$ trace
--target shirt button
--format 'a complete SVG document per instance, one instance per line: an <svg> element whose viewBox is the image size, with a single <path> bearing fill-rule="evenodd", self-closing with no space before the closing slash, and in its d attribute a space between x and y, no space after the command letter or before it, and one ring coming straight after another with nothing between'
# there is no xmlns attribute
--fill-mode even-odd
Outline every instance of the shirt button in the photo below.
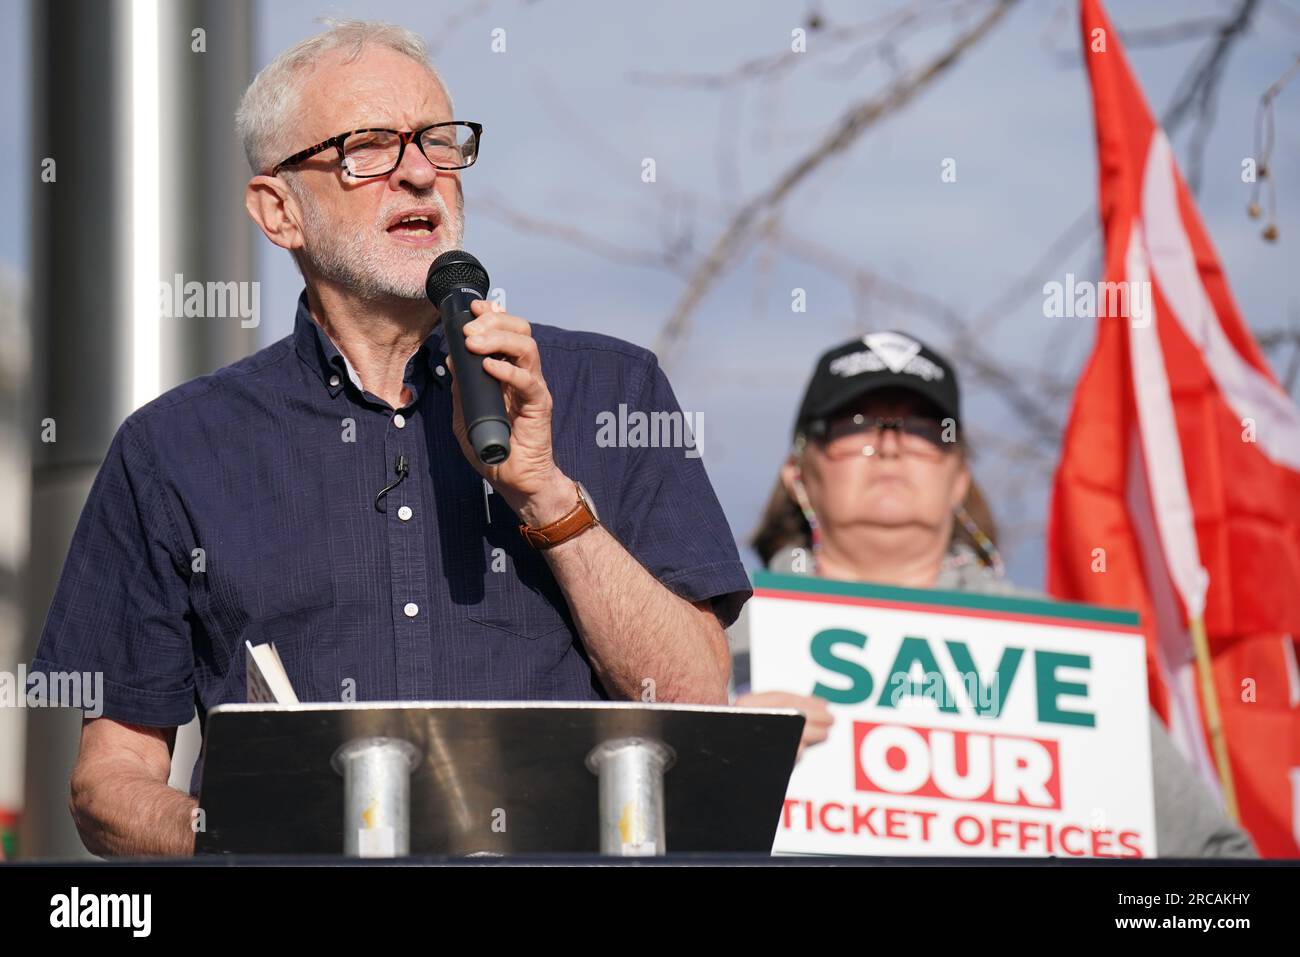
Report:
<svg viewBox="0 0 1300 957"><path fill-rule="evenodd" d="M330 387L337 387L340 383L340 377L336 374L330 377L329 382Z"/></svg>
<svg viewBox="0 0 1300 957"><path fill-rule="evenodd" d="M409 506L403 505L398 510L398 516L401 521L409 521L413 515L413 511Z"/></svg>
<svg viewBox="0 0 1300 957"><path fill-rule="evenodd" d="M406 421L403 415L398 413L393 416L393 424L399 429L404 428Z"/></svg>
<svg viewBox="0 0 1300 957"><path fill-rule="evenodd" d="M415 617L419 611L418 605L412 602L413 603L407 603L404 607L404 614L409 618Z"/></svg>
<svg viewBox="0 0 1300 957"><path fill-rule="evenodd" d="M438 376L442 376L445 375L446 371L445 367L440 364L436 367L435 371Z"/></svg>

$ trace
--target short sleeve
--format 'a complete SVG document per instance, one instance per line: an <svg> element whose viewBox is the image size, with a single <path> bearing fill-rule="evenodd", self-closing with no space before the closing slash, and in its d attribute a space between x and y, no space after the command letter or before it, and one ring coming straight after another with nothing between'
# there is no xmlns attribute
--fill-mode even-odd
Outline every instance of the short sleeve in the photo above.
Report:
<svg viewBox="0 0 1300 957"><path fill-rule="evenodd" d="M130 419L115 434L77 523L30 671L44 673L51 688L55 673L79 673L86 688L103 689L92 696L88 691L80 705L90 718L101 714L119 721L166 728L186 724L194 713L193 653L188 618L188 558L182 551L153 459Z"/></svg>
<svg viewBox="0 0 1300 957"><path fill-rule="evenodd" d="M652 356L634 401L626 412L629 436L642 427L641 440L628 442L628 457L620 495L621 507L612 531L635 558L671 591L690 602L712 601L714 611L724 627L733 623L752 591L729 526L703 465L702 454L707 448L702 414L687 414L682 411L665 374Z"/></svg>

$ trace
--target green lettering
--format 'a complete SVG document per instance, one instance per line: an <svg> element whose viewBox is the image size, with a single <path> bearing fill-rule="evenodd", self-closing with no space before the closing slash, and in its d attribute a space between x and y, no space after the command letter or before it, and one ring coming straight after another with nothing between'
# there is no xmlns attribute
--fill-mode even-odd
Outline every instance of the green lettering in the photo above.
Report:
<svg viewBox="0 0 1300 957"><path fill-rule="evenodd" d="M940 711L955 714L958 710L940 670L938 663L926 639L917 637L905 637L901 643L887 683L877 703L878 708L895 707L904 695L935 699ZM910 675L913 665L918 662L922 665L923 678L920 684L911 680Z"/></svg>
<svg viewBox="0 0 1300 957"><path fill-rule="evenodd" d="M985 686L976 668L968 648L964 642L950 640L945 643L964 682L976 714L997 719L1000 714L1023 656L1023 649L1008 646L1004 648L991 689Z"/></svg>
<svg viewBox="0 0 1300 957"><path fill-rule="evenodd" d="M1058 708L1057 697L1064 695L1087 697L1088 689L1086 684L1077 682L1065 682L1058 679L1055 672L1058 667L1072 667L1090 669L1090 656L1060 653L1038 650L1034 652L1036 674L1038 715L1040 721L1091 727L1095 727L1095 714L1088 712L1066 711Z"/></svg>
<svg viewBox="0 0 1300 957"><path fill-rule="evenodd" d="M829 702L839 704L857 704L870 697L873 685L871 674L860 664L837 657L834 652L836 644L845 644L862 649L868 640L865 634L846 629L827 629L816 634L811 641L810 653L815 663L829 671L849 678L852 684L846 689L835 689L819 682L815 684L812 694L823 698Z"/></svg>

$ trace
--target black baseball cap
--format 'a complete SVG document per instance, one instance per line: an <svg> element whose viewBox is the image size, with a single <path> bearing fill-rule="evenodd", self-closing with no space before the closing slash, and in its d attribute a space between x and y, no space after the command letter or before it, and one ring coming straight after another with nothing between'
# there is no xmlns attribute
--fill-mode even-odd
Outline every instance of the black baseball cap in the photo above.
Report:
<svg viewBox="0 0 1300 957"><path fill-rule="evenodd" d="M945 358L914 337L897 331L868 334L833 348L820 357L805 392L795 425L796 434L806 431L810 423L823 420L844 406L871 392L886 388L901 388L917 394L930 402L946 417L951 417L960 428L960 396L955 370Z"/></svg>

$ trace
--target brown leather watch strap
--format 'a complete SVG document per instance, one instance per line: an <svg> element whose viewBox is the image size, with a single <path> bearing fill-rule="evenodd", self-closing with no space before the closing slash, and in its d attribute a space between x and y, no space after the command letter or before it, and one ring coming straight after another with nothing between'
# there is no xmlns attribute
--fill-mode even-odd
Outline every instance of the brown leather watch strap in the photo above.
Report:
<svg viewBox="0 0 1300 957"><path fill-rule="evenodd" d="M542 550L552 548L572 538L598 523L598 519L589 506L583 495L579 492L577 502L573 509L557 520L539 528L533 528L525 524L519 526L522 536L535 548Z"/></svg>

